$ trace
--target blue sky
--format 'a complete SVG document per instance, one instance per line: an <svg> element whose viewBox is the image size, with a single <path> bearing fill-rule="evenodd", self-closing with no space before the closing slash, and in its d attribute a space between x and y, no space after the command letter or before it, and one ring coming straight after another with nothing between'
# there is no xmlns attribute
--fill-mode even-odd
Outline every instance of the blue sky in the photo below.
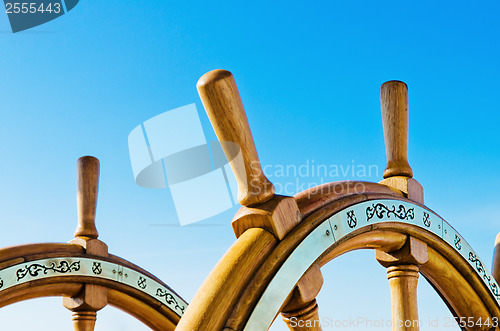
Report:
<svg viewBox="0 0 500 331"><path fill-rule="evenodd" d="M108 244L111 252L152 271L190 301L206 275L235 238L229 225L235 208L205 222L206 226L179 227L169 190L144 189L135 184L129 160L127 138L130 131L145 120L173 108L196 102L207 139L215 139L194 86L203 73L220 67L232 71L236 78L262 163L270 165L300 165L313 160L317 164L346 166L350 164L377 165L380 172L362 180L379 181L386 163L379 106L379 86L392 78L405 81L409 87L410 111L409 157L415 177L425 188L427 205L451 223L468 241L485 261L490 261L500 215L498 209L500 156L498 130L500 119L499 2L442 1L376 1L289 2L97 1L82 0L71 12L47 24L12 35L5 12L0 13L0 92L1 184L0 197L1 247L31 242L69 241L76 225L75 180L75 160L82 155L95 155L102 163L97 222L100 238ZM345 255L324 268L325 286L318 300L322 316L390 318L389 289L383 268L375 261L373 252L359 252ZM28 330L35 325L51 325L53 330L67 330L71 323L70 313L61 307L61 299L45 299L18 304L0 310L0 317L7 329ZM421 280L419 301L422 318L451 316L437 295ZM140 324L107 307L99 316L97 330L141 330ZM322 178L302 178L301 183L309 184ZM277 178L276 182L286 183L294 178ZM25 309L35 318L25 320ZM283 324L272 329L285 330Z"/></svg>

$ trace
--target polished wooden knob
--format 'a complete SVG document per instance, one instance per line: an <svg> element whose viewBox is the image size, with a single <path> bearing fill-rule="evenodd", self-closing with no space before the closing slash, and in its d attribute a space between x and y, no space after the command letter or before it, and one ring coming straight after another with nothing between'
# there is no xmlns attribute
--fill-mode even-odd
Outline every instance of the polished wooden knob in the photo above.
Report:
<svg viewBox="0 0 500 331"><path fill-rule="evenodd" d="M500 282L500 233L498 233L495 240L494 249L493 259L492 268L492 274L495 279L499 284Z"/></svg>
<svg viewBox="0 0 500 331"><path fill-rule="evenodd" d="M78 159L77 164L77 198L78 220L78 225L75 232L75 237L83 237L95 239L99 236L95 225L95 220L97 200L99 175L99 160L91 156L85 156Z"/></svg>
<svg viewBox="0 0 500 331"><path fill-rule="evenodd" d="M197 88L201 99L211 123L229 161L238 182L238 200L242 205L247 206L265 202L274 196L275 189L273 184L267 179L262 170L245 112L233 75L227 70L214 70L203 75L197 83ZM240 165L234 157L234 149L231 145L223 142L232 142L239 146L243 161Z"/></svg>
<svg viewBox="0 0 500 331"><path fill-rule="evenodd" d="M407 86L404 82L398 81L388 81L381 86L381 106L384 136L386 149L387 161L387 166L383 174L384 178L399 176L413 177L413 172L408 162L408 93Z"/></svg>

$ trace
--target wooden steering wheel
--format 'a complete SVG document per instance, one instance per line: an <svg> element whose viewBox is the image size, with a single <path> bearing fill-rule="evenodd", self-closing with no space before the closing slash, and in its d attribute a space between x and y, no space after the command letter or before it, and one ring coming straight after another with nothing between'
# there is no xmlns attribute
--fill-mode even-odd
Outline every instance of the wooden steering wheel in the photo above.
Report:
<svg viewBox="0 0 500 331"><path fill-rule="evenodd" d="M500 294L497 282L462 236L437 214L424 205L423 187L415 180L407 159L408 121L407 85L398 81L387 82L381 86L381 106L388 164L381 183L347 181L330 183L301 192L293 197L275 195L273 186L262 172L244 110L233 76L228 71L216 70L206 74L198 81L198 88L202 101L219 140L235 142L240 146L243 164L231 163L239 185L239 201L243 206L234 217L232 225L238 239L216 266L198 291L176 329L180 331L197 330L267 330L279 313L291 330L321 330L316 297L323 283L321 267L341 254L358 249L375 249L377 261L386 267L391 290L393 330L419 330L416 288L420 273L428 280L455 316L466 317L466 322L459 325L463 330L484 330L497 329L500 315ZM495 263L494 273L499 271Z"/></svg>
<svg viewBox="0 0 500 331"><path fill-rule="evenodd" d="M204 75L198 82L198 89L207 113L237 178L239 189L238 199L243 206L234 217L232 224L237 240L216 265L189 305L167 285L150 273L123 259L108 253L107 246L99 239L95 224L99 164L96 158L84 157L78 161L78 224L74 240L67 244L33 244L0 249L0 307L26 299L45 296L64 296L63 305L74 312L74 330L89 331L94 329L97 311L109 303L136 317L154 330L234 330L256 331L268 329L280 313L290 330L322 330L316 298L323 284L321 267L344 253L360 249L374 249L378 263L387 268L387 276L391 290L393 330L419 330L419 322L416 290L420 273L426 278L459 321L462 330L495 330L500 328L500 290L496 280L500 275L500 255L495 250L493 275L488 272L485 265L461 235L448 223L424 204L423 187L415 180L407 159L408 119L407 85L398 81L387 82L381 86L382 115L388 163L381 183L346 181L329 183L303 191L292 197L276 195L274 188L262 171L241 100L232 73L222 70L215 70ZM241 158L234 158L234 148L224 141L237 143Z"/></svg>
<svg viewBox="0 0 500 331"><path fill-rule="evenodd" d="M173 330L187 307L187 303L167 285L150 273L120 257L109 254L107 245L98 239L98 234L95 224L95 214L97 199L99 168L99 161L95 158L88 156L78 159L78 190L77 194L78 212L78 224L74 239L68 243L47 243L16 246L0 249L0 307L32 298L55 296L63 296L63 305L73 312L73 324L75 330L90 331L94 329L97 311L110 304L134 316L155 330Z"/></svg>

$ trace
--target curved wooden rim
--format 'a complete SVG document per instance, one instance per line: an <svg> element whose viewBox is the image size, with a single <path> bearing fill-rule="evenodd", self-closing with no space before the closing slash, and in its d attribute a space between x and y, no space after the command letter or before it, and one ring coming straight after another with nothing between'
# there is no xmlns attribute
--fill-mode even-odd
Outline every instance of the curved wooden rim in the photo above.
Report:
<svg viewBox="0 0 500 331"><path fill-rule="evenodd" d="M342 195L339 199L323 198L318 199L322 207L314 212L309 212L310 216L305 219L299 224L282 240L255 274L243 292L241 299L239 300L227 321L226 326L229 329L240 330L248 318L252 309L270 281L293 251L304 239L310 233L325 220L334 214L352 205L370 200L388 198L406 200L401 197L397 197L392 194L376 193L369 193L361 195ZM404 243L404 241L394 244L393 250L400 248ZM375 184L377 186L385 188L383 185ZM350 181L347 185L351 186Z"/></svg>
<svg viewBox="0 0 500 331"><path fill-rule="evenodd" d="M382 194L387 196L400 197L404 197L401 191L397 190L385 185L371 182L359 181L339 181L335 182L327 183L314 187L310 188L299 193L294 196L297 202L299 208L304 218L308 216L333 202L349 197L364 195Z"/></svg>
<svg viewBox="0 0 500 331"><path fill-rule="evenodd" d="M163 281L148 271L136 265L125 259L115 255L109 254L108 257L96 256L85 253L85 249L81 245L66 243L38 243L34 244L27 244L0 248L0 270L4 269L10 266L29 261L39 260L46 258L48 253L52 257L63 257L67 256L78 257L91 257L125 266L145 275L168 287ZM170 288L175 293L178 295L174 290Z"/></svg>
<svg viewBox="0 0 500 331"><path fill-rule="evenodd" d="M176 330L183 331L199 330L208 327L219 330L225 327L229 330L239 330L246 321L254 305L271 279L286 259L304 238L328 217L350 205L376 198L402 198L402 194L390 189L384 185L370 183L366 186L371 193L360 194L354 190L356 182L338 182L324 185L344 185L345 189L309 191L302 192L302 199L311 198L319 209L313 212L304 203L301 207L301 213L310 215L300 223L280 242L268 231L258 228L253 228L245 231L241 236L228 250L211 272L199 289L179 323ZM239 280L234 286L227 286L227 278L219 275L228 275ZM250 262L246 264L242 263L243 259ZM372 193L378 190L383 193ZM217 297L215 293L222 294ZM223 305L218 301L224 301Z"/></svg>
<svg viewBox="0 0 500 331"><path fill-rule="evenodd" d="M260 228L252 228L245 231L218 262L201 286L177 326L176 330L221 330L237 302L241 302L242 294L248 283L252 281L256 270L264 263L278 243L277 239L269 232Z"/></svg>
<svg viewBox="0 0 500 331"><path fill-rule="evenodd" d="M62 296L73 297L78 295L83 290L83 284L94 284L108 288L108 303L122 310L135 317L153 329L158 330L173 330L180 319L180 313L167 305L171 297L161 296L156 297L152 294L123 282L92 275L60 274L43 275L43 271L38 271L44 278L33 277L29 279L30 273L26 274L20 283L6 287L6 279L0 279L0 307L29 299L50 296ZM56 264L61 261L78 261L78 267L82 262L91 263L96 262L119 267L125 270L134 271L152 285L158 284L164 293L168 291L179 299L185 304L179 296L164 283L152 274L122 258L112 255L105 257L93 256L84 253L84 249L79 245L59 243L45 243L43 244L31 244L4 248L0 250L0 271L7 272L8 268L16 270L21 269L33 264L49 265L53 260Z"/></svg>
<svg viewBox="0 0 500 331"><path fill-rule="evenodd" d="M242 330L255 306L268 285L287 259L302 241L323 222L333 215L349 207L371 200L384 199L394 201L400 201L416 205L435 214L427 207L403 197L401 193L379 184L365 183L365 192L361 194L352 190L356 182L324 184L328 187L341 185L345 190L331 190L326 194L318 190L300 193L296 197L302 214L307 216L279 243L270 243L265 248L262 242L271 234L262 229L251 229L246 231L242 237L250 230L260 230L260 234L255 233L251 238L246 238L246 243L237 241L227 252L225 256L213 270L191 303L176 330L185 331L211 326L215 329L234 330ZM467 262L442 239L420 228L396 223L379 224L365 227L336 243L316 261L324 264L333 258L350 250L364 248L381 249L387 251L396 250L402 247L408 235L413 236L428 243L430 262L421 268L422 273L440 294L453 312L461 316L500 316L500 308L489 290ZM216 291L223 286L223 281L218 281L216 275L229 271L237 275L245 275L237 288L233 289L236 299L231 298L229 307L210 308L211 300L205 293ZM242 268L235 262L252 256L252 246L264 247L259 254L261 262ZM239 246L239 255L234 256L235 246ZM471 299L464 299L471 298L470 292L475 292ZM457 283L462 288L457 291Z"/></svg>
<svg viewBox="0 0 500 331"><path fill-rule="evenodd" d="M420 267L420 272L432 285L455 316L471 316L477 318L482 317L482 321L488 317L500 316L500 306L486 287L477 273L468 262L441 238L416 226L399 223L392 222L388 223L380 223L364 227L350 234L334 245L317 260L321 267L341 255L353 250L364 249L387 249L387 245L380 241L399 234L405 235L401 239L412 236L428 244L428 262Z"/></svg>
<svg viewBox="0 0 500 331"><path fill-rule="evenodd" d="M108 287L108 303L113 306L120 309L136 318L154 330L174 330L180 318L164 305L152 304L150 300L141 296L142 292L131 294L129 289L116 289L116 284L111 284L111 282L99 282L99 285ZM66 296L70 297L75 296L82 290L84 282L93 283L91 279L80 277L54 277L23 284L7 290L2 294L1 303L1 307L30 299L54 296Z"/></svg>
<svg viewBox="0 0 500 331"><path fill-rule="evenodd" d="M367 190L362 194L351 191L357 182L344 182L325 185L341 185L346 191L315 195L311 192L303 192L296 197L302 214L308 216L280 242L271 234L264 229L252 228L244 232L228 251L211 272L181 319L172 309L143 292L128 285L112 280L79 275L54 276L49 278L36 279L1 290L0 307L26 299L47 296L76 296L82 289L82 284L89 283L103 286L109 289L108 296L109 303L134 316L152 328L158 330L173 330L178 322L176 330L220 329L229 330L242 330L267 287L290 256L316 228L344 210L374 200L398 201L417 206L431 212L442 220L438 215L426 207L403 197L400 193L379 184L365 183ZM500 306L484 282L478 271L473 268L464 257L439 236L415 225L392 222L381 222L357 228L336 241L310 264L323 265L342 254L352 250L366 248L393 251L402 247L408 236L412 236L428 244L429 261L420 268L421 273L427 278L455 315L486 318L500 315ZM153 275L127 261L115 256L104 258L85 254L82 247L72 244L33 244L0 249L0 271L13 266L45 259L70 258L93 259L117 264L134 270L169 288Z"/></svg>
<svg viewBox="0 0 500 331"><path fill-rule="evenodd" d="M312 264L318 263L322 266L340 255L356 249L381 249L387 251L397 250L403 245L408 235L426 242L429 248L429 261L421 267L420 271L430 282L441 296L455 316L471 316L484 319L500 316L500 306L475 269L453 248L443 239L428 231L414 225L391 222L386 223L378 223L364 226L350 233L333 244ZM347 199L351 202L343 203L341 209L337 203L324 207L329 210L320 210L304 221L282 241L268 259L263 267L254 278L255 282L246 289L246 306L254 308L269 283L283 265L285 259L290 256L289 249L296 250L298 241L294 240L286 241L306 231L308 236L317 226L307 226L315 223L319 219L326 223L330 215L337 214L344 209L360 204L359 199ZM226 324L227 328L233 330L241 330L246 323L251 313L250 309L243 309L240 305L232 312L231 317ZM435 214L426 207L407 199L376 195L367 195L368 200L404 201L423 208ZM277 257L287 255L277 263ZM485 277L491 277L484 273Z"/></svg>

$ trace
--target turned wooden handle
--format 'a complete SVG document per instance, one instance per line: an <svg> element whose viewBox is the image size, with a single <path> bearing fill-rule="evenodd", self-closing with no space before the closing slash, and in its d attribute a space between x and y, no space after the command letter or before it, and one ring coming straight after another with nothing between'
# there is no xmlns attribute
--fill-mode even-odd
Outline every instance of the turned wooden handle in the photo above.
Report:
<svg viewBox="0 0 500 331"><path fill-rule="evenodd" d="M94 331L95 326L97 317L97 313L94 311L78 311L73 313L73 325L74 331Z"/></svg>
<svg viewBox="0 0 500 331"><path fill-rule="evenodd" d="M408 162L408 91L407 86L404 82L398 81L388 81L381 86L381 106L384 136L386 149L387 161L387 166L382 177L386 178L394 176L400 176L413 177L413 172Z"/></svg>
<svg viewBox="0 0 500 331"><path fill-rule="evenodd" d="M267 179L262 170L242 102L233 76L228 70L214 70L203 75L197 83L197 88L201 99L211 123L229 161L238 182L238 201L245 206L252 205L266 201L273 197L275 190L274 185ZM239 146L243 160L242 166L232 160L234 151L223 142L233 142Z"/></svg>
<svg viewBox="0 0 500 331"><path fill-rule="evenodd" d="M75 232L75 237L85 237L94 239L98 237L98 233L95 224L95 220L97 200L99 175L99 160L91 156L85 156L78 159L77 164L77 197L78 219L78 225Z"/></svg>
<svg viewBox="0 0 500 331"><path fill-rule="evenodd" d="M494 250L492 268L492 274L495 279L499 284L500 282L500 233L498 233L495 240Z"/></svg>

